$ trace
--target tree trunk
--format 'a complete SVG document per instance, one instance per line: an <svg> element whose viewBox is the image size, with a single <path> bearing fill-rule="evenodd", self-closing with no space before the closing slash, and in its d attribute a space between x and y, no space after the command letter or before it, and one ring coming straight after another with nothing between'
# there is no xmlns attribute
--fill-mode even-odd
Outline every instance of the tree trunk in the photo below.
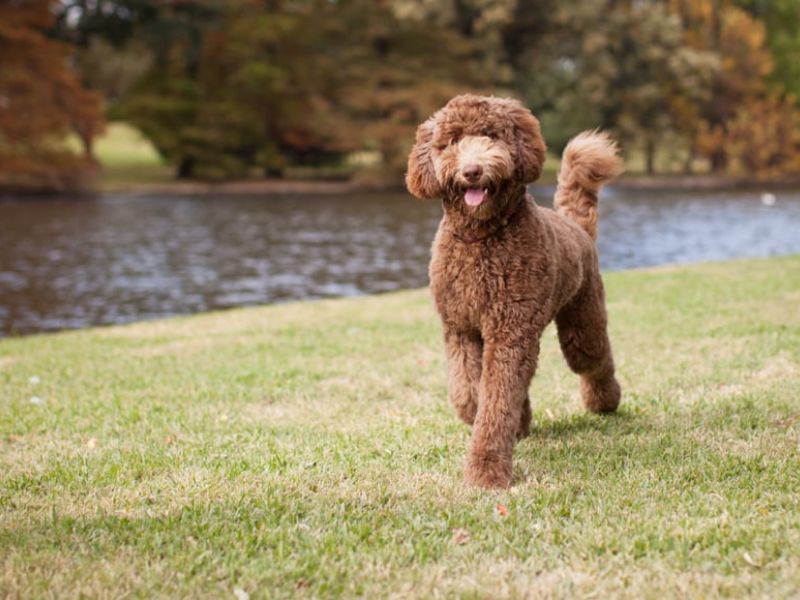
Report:
<svg viewBox="0 0 800 600"><path fill-rule="evenodd" d="M690 144L688 149L686 158L683 165L683 173L686 175L691 175L693 171L692 167L696 152L695 151L694 144Z"/></svg>
<svg viewBox="0 0 800 600"><path fill-rule="evenodd" d="M721 150L718 150L710 155L711 169L713 173L721 173L725 171L727 167L727 156L725 152Z"/></svg>
<svg viewBox="0 0 800 600"><path fill-rule="evenodd" d="M96 165L98 162L94 154L94 135L92 129L89 127L82 127L80 122L73 122L72 129L75 134L78 138L81 144L83 153L83 157L89 164Z"/></svg>
<svg viewBox="0 0 800 600"><path fill-rule="evenodd" d="M192 178L194 174L195 162L196 162L193 156L185 156L181 158L177 168L176 174L177 178L182 179L187 179Z"/></svg>
<svg viewBox="0 0 800 600"><path fill-rule="evenodd" d="M94 139L90 136L82 135L80 137L83 148L84 159L93 164L98 164L96 158L94 154L93 143Z"/></svg>
<svg viewBox="0 0 800 600"><path fill-rule="evenodd" d="M722 8L720 0L712 0L711 15L711 48L715 50L719 50L721 46L721 33L722 27L721 18Z"/></svg>
<svg viewBox="0 0 800 600"><path fill-rule="evenodd" d="M655 143L652 138L648 138L646 142L645 152L646 166L646 171L648 175L653 175L655 172Z"/></svg>

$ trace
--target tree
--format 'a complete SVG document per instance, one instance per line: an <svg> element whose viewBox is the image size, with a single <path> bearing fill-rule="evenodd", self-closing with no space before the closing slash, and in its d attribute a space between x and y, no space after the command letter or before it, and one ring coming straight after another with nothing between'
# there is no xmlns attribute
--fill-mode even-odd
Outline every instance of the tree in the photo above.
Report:
<svg viewBox="0 0 800 600"><path fill-rule="evenodd" d="M124 100L128 93L143 76L150 72L156 59L162 62L169 61L174 43L181 44L187 66L193 70L198 64L204 32L217 24L222 10L220 0L184 0L177 2L154 2L150 0L58 0L55 35L77 47L76 62L84 82L91 88L100 92L111 105Z"/></svg>
<svg viewBox="0 0 800 600"><path fill-rule="evenodd" d="M120 114L131 120L151 139L162 154L176 166L178 176L217 179L246 176L253 167L277 175L289 162L318 161L353 147L339 137L338 121L326 130L319 126L317 115L326 108L320 94L337 71L325 72L318 68L321 61L327 60L323 52L314 57L315 11L320 7L310 4L289 11L280 6L272 9L252 0L235 0L210 18L187 14L181 15L191 23L186 36L172 36L156 55L154 67L131 92L120 108ZM160 29L176 15L165 12L161 19ZM327 117L334 118L335 112L328 106Z"/></svg>
<svg viewBox="0 0 800 600"><path fill-rule="evenodd" d="M385 169L394 176L405 170L407 154L417 125L445 103L451 97L466 90L485 91L490 90L491 72L482 68L481 59L472 40L454 27L420 19L419 15L405 16L389 3L382 4L367 0L347 0L339 3L338 22L333 19L334 14L324 15L325 23L338 23L319 39L325 39L326 53L334 63L322 66L325 71L343 69L334 86L329 100L339 105L358 130L363 131L362 146L379 152Z"/></svg>
<svg viewBox="0 0 800 600"><path fill-rule="evenodd" d="M746 10L754 18L763 22L766 28L766 41L774 60L775 66L770 79L771 84L779 90L784 89L796 97L800 96L800 4L795 0L736 0L735 4L739 7Z"/></svg>
<svg viewBox="0 0 800 600"><path fill-rule="evenodd" d="M529 44L523 40L517 43L518 56L515 62L519 86L528 102L540 112L545 130L554 147L560 150L570 137L582 129L599 126L615 129L627 146L641 145L645 152L647 171L653 173L658 142L669 135L689 137L700 104L708 95L717 63L713 53L692 49L684 44L682 23L660 4L653 2L599 2L595 0L578 0L567 5L552 6L547 28Z"/></svg>
<svg viewBox="0 0 800 600"><path fill-rule="evenodd" d="M769 174L791 170L798 164L794 157L800 150L792 134L797 122L795 102L773 78L775 64L769 45L766 25L751 13L724 0L671 0L671 8L684 22L687 33L686 40L689 45L710 49L719 55L721 67L715 79L711 97L702 106L695 142L696 149L709 159L713 172L746 171ZM757 8L759 2L741 2Z"/></svg>
<svg viewBox="0 0 800 600"><path fill-rule="evenodd" d="M76 65L86 86L102 95L110 110L113 111L115 106L124 100L139 81L150 71L153 61L153 55L148 46L141 40L132 39L123 45L114 45L102 37L96 36L91 38L88 44L76 51Z"/></svg>
<svg viewBox="0 0 800 600"><path fill-rule="evenodd" d="M68 62L73 49L68 45L49 38L47 33L55 24L50 0L31 0L27 2L0 5L0 187L45 190L75 187L92 166L92 140L103 128L101 104L97 96L83 88L74 72L70 70ZM84 157L77 156L63 144L69 133L75 133L83 144Z"/></svg>
<svg viewBox="0 0 800 600"><path fill-rule="evenodd" d="M59 0L59 35L79 46L77 61L85 82L108 97L111 114L137 124L182 177L224 178L248 176L258 171L277 176L290 166L338 164L354 151L367 150L379 158L380 168L395 177L404 167L407 149L416 125L454 94L466 91L519 95L539 115L550 145L558 152L578 130L598 126L615 129L628 148L641 148L651 173L661 147L685 149L687 169L696 154L707 156L713 168L788 168L787 141L781 136L778 150L765 143L758 158L733 153L745 119L760 119L752 135L775 130L778 115L784 127L790 127L792 100L778 80L800 68L793 59L800 16L792 0L475 0L201 0L161 2L146 0ZM92 126L72 126L82 137L87 155L91 153Z"/></svg>
<svg viewBox="0 0 800 600"><path fill-rule="evenodd" d="M761 175L772 176L800 171L800 114L793 99L775 94L751 101L740 107L728 124L724 140L729 161L729 170L735 172L756 173Z"/></svg>
<svg viewBox="0 0 800 600"><path fill-rule="evenodd" d="M383 166L396 175L405 165L405 155L416 125L465 83L480 81L470 74L470 46L462 37L446 29L433 29L424 22L397 17L391 5L370 0L313 1L304 3L265 3L252 0L230 1L222 12L195 25L198 36L171 38L171 44L155 55L152 70L129 92L119 112L139 127L177 168L179 176L196 176L215 179L247 176L253 168L279 175L286 166L335 162L354 150L369 149L379 153Z"/></svg>

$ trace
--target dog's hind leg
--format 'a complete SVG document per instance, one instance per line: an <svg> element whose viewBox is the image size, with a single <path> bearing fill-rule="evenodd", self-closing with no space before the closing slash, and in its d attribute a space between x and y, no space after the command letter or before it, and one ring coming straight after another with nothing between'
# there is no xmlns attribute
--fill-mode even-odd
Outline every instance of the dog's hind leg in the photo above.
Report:
<svg viewBox="0 0 800 600"><path fill-rule="evenodd" d="M529 397L527 394L523 403L521 417L519 426L517 430L517 439L520 440L526 437L530 434L530 426L532 418L531 406Z"/></svg>
<svg viewBox="0 0 800 600"><path fill-rule="evenodd" d="M478 390L481 374L481 360L483 349L483 343L478 333L468 334L449 331L445 333L445 341L448 371L448 394L451 403L454 407L460 419L469 425L473 424L477 412L478 402Z"/></svg>
<svg viewBox="0 0 800 600"><path fill-rule="evenodd" d="M614 375L614 365L610 342L607 333L607 319L603 286L599 274L595 273L590 275L582 290L560 312L556 318L559 339L562 351L569 366L573 371L581 376L581 393L584 406L587 410L597 413L606 413L615 411L619 405L621 392L619 385Z"/></svg>

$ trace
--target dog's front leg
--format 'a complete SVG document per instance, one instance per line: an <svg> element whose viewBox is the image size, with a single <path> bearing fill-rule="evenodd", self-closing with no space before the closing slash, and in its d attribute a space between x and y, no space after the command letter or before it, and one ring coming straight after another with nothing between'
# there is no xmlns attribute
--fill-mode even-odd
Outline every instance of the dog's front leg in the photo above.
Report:
<svg viewBox="0 0 800 600"><path fill-rule="evenodd" d="M470 425L474 422L477 411L478 399L478 390L481 374L481 360L483 345L479 333L465 333L452 330L446 330L445 334L448 374L448 393L450 401L461 420Z"/></svg>
<svg viewBox="0 0 800 600"><path fill-rule="evenodd" d="M479 388L479 399L469 454L466 465L466 481L471 484L488 488L507 488L511 483L513 447L518 435L527 396L527 390L536 368L539 349L539 332L523 332L505 337L500 341L485 342L484 348L482 373Z"/></svg>

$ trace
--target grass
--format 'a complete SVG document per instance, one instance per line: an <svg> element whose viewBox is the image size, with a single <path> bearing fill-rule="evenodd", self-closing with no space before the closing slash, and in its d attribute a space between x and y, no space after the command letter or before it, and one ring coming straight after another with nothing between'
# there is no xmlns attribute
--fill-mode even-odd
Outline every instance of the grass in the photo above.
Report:
<svg viewBox="0 0 800 600"><path fill-rule="evenodd" d="M552 328L546 332L539 373L532 387L536 428L515 450L515 487L504 492L480 492L461 485L461 465L470 434L447 407L439 326L426 291L245 309L125 326L0 341L0 597L232 597L234 590L255 597L632 597L791 597L800 593L800 448L800 257L606 274L612 334L625 399L618 415L604 418L585 414L579 406L576 380L563 365Z"/></svg>
<svg viewBox="0 0 800 600"><path fill-rule="evenodd" d="M103 135L98 138L95 144L95 153L103 168L100 174L99 183L101 190L120 189L143 183L161 183L173 180L174 169L163 161L149 140L142 135L138 130L123 122L111 122L107 127Z"/></svg>

